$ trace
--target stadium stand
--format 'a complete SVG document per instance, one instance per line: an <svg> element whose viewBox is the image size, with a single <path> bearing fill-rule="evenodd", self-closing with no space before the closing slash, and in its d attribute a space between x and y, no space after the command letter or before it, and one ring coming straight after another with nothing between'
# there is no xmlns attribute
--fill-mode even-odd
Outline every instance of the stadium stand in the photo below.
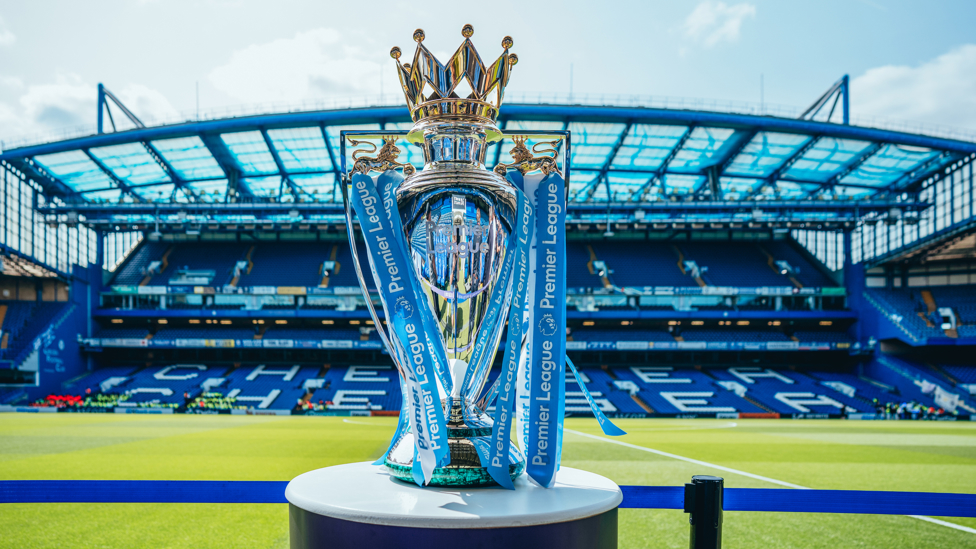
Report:
<svg viewBox="0 0 976 549"><path fill-rule="evenodd" d="M958 337L976 337L976 285L962 285L960 286L952 286L932 287L928 288L937 307L949 307L954 310L957 316L958 328Z"/></svg>
<svg viewBox="0 0 976 549"><path fill-rule="evenodd" d="M310 391L305 388L305 382L318 376L319 367L294 365L290 367L279 365L271 366L259 365L257 366L243 366L233 369L226 374L226 382L211 387L218 388L239 404L243 404L258 409L272 409L291 410Z"/></svg>
<svg viewBox="0 0 976 549"><path fill-rule="evenodd" d="M704 371L692 369L676 369L668 366L656 367L645 367L617 368L613 370L619 382L618 386L639 388L637 395L654 413L669 414L724 413L744 412L749 413L763 413L767 411L739 395L715 383L715 379Z"/></svg>
<svg viewBox="0 0 976 549"><path fill-rule="evenodd" d="M238 281L237 286L301 286L312 287L321 285L324 277L322 270L323 264L330 259L333 249L342 247L347 248L346 244L313 242L304 243L286 242L256 244L250 256L251 267Z"/></svg>
<svg viewBox="0 0 976 549"><path fill-rule="evenodd" d="M213 271L213 277L210 283L204 284L189 284L194 285L222 286L228 284L232 278L233 268L236 262L242 260L247 251L246 244L229 242L218 245L214 243L184 243L173 246L171 250L167 252L167 266L149 280L146 285L157 286L164 286L170 284L176 277L179 270L186 269L196 271Z"/></svg>
<svg viewBox="0 0 976 549"><path fill-rule="evenodd" d="M655 415L776 414L786 415L871 413L885 406L912 402L936 409L940 407L924 384L910 380L893 386L849 371L804 370L751 367L705 368L676 368L667 366L580 368L580 376L601 410L610 415ZM193 410L193 406L216 409L311 410L394 412L400 409L401 395L397 370L387 365L247 365L231 367L191 364L174 364L167 366L109 366L98 369L64 385L65 392L47 405L56 405L65 399L86 399L92 406L155 407ZM589 415L589 406L571 373L567 372L567 413ZM960 383L976 381L976 367L946 366ZM491 371L485 388L490 387L499 372ZM910 368L911 363L896 359L898 366Z"/></svg>
<svg viewBox="0 0 976 549"><path fill-rule="evenodd" d="M126 398L118 405L124 407L168 407L177 408L185 403L187 396L192 397L201 392L201 382L211 377L216 378L222 377L227 368L217 368L193 364L178 364L162 367L157 366L143 368L130 374L118 383L100 391L102 394L123 396Z"/></svg>
<svg viewBox="0 0 976 549"><path fill-rule="evenodd" d="M869 291L882 306L901 317L903 321L919 338L930 337L942 337L949 335L940 326L941 320L936 313L939 307L949 307L957 314L958 334L954 337L976 337L976 286L968 285L959 286L921 287L906 289L875 288Z"/></svg>
<svg viewBox="0 0 976 549"><path fill-rule="evenodd" d="M166 250L172 246L168 243L147 241L143 243L131 254L127 258L123 265L118 268L111 283L121 285L138 285L146 278L146 270L151 262L162 260Z"/></svg>
<svg viewBox="0 0 976 549"><path fill-rule="evenodd" d="M4 318L2 330L4 334L0 340L0 344L3 344L2 357L17 360L37 336L41 334L55 318L66 307L66 303L56 302L35 302L9 301L1 303L7 306L7 313Z"/></svg>
<svg viewBox="0 0 976 549"><path fill-rule="evenodd" d="M103 327L95 335L96 337L103 338L134 338L139 339L146 338L149 334L148 328L131 328L109 327Z"/></svg>
<svg viewBox="0 0 976 549"><path fill-rule="evenodd" d="M940 367L953 377L957 382L969 384L976 383L976 366L952 365L941 365Z"/></svg>
<svg viewBox="0 0 976 549"><path fill-rule="evenodd" d="M937 328L932 318L928 314L926 306L919 296L916 290L898 289L878 289L870 289L868 293L872 296L889 312L897 315L902 318L902 324L908 328L919 338L930 337L939 337L944 335L943 331Z"/></svg>
<svg viewBox="0 0 976 549"><path fill-rule="evenodd" d="M567 245L567 267L566 272L568 288L602 288L604 285L600 278L590 271L589 264L591 260L587 244L579 242L569 242Z"/></svg>
<svg viewBox="0 0 976 549"><path fill-rule="evenodd" d="M671 110L669 123L643 121L640 108L538 105L531 121L506 117L506 131L537 123L573 130L573 185L566 213L569 350L601 408L612 414L656 415L874 413L880 406L912 401L936 408L936 386L972 403L967 386L976 382L976 368L966 365L976 336L976 265L972 261L972 209L952 190L972 187L973 144L901 133L807 120L802 123L739 113L732 124L723 113ZM98 407L192 407L229 412L243 406L272 411L390 412L400 409L400 384L365 309L334 183L339 176L338 121L349 113L325 111L282 123L281 114L210 121L211 131L180 124L43 144L47 152L5 148L0 170L9 189L19 188L49 210L8 212L10 220L41 213L46 224L78 230L70 244L60 236L41 235L24 254L51 259L50 250L69 252L34 274L11 276L17 262L6 251L22 245L3 235L0 376L1 404L47 399L56 406L87 401ZM60 155L79 155L99 146L89 139L109 139L135 151L158 149L161 158L146 157L144 166L169 165L158 182L133 184L135 194L182 183L223 189L206 202L163 200L157 213L114 184L110 200L79 186L79 175L56 162ZM305 152L321 160L314 174L286 160L296 151L273 132L311 131ZM51 357L21 365L40 335L68 315L71 320L45 343ZM215 156L209 145L230 133L270 134L240 148L222 147ZM127 160L107 150L114 161L92 166L85 176L107 181ZM41 277L70 286L69 302L51 301ZM587 414L588 409L574 379L568 383L570 413ZM954 334L942 329L935 308L951 307L960 322ZM283 181L299 187L312 180L328 181L309 193L282 193ZM409 123L367 107L356 115L390 124ZM857 140L864 148L839 161L833 148ZM747 178L757 186L749 195L732 190ZM882 239L871 228L886 229L902 237ZM268 161L259 169L251 162L257 149ZM932 259L955 245L957 256ZM265 176L278 190L259 189ZM365 245L356 248L365 269ZM951 208L935 197L953 196Z"/></svg>
<svg viewBox="0 0 976 549"><path fill-rule="evenodd" d="M618 330L585 328L579 328L572 331L571 335L574 341L664 341L673 342L674 338L667 332L660 330L626 330L622 329Z"/></svg>
<svg viewBox="0 0 976 549"><path fill-rule="evenodd" d="M807 255L801 252L790 243L785 241L769 241L759 245L761 249L766 251L776 260L786 261L796 271L794 275L804 287L829 287L836 286L835 282L824 274L822 267L807 259Z"/></svg>
<svg viewBox="0 0 976 549"><path fill-rule="evenodd" d="M801 342L818 342L841 343L853 343L854 339L844 332L830 331L808 331L798 330L793 333L794 338Z"/></svg>
<svg viewBox="0 0 976 549"><path fill-rule="evenodd" d="M863 400L850 395L844 394L834 388L817 383L813 378L799 372L791 371L778 371L769 369L748 367L732 368L714 370L714 376L721 381L734 383L745 388L747 395L768 409L781 414L814 413L822 413L835 414L840 413L842 406L846 406L858 412L871 412L871 406Z"/></svg>
<svg viewBox="0 0 976 549"><path fill-rule="evenodd" d="M352 366L331 366L324 378L323 387L314 392L313 400L329 403L329 408L336 410L399 410L402 400L397 371L391 366Z"/></svg>
<svg viewBox="0 0 976 549"><path fill-rule="evenodd" d="M253 339L257 332L252 328L225 328L221 327L179 328L171 328L167 327L158 329L153 339Z"/></svg>
<svg viewBox="0 0 976 549"><path fill-rule="evenodd" d="M791 280L775 271L769 264L767 259L758 246L748 243L733 245L726 243L682 242L679 246L687 260L694 260L701 269L707 268L702 277L709 285L729 287L792 286Z"/></svg>
<svg viewBox="0 0 976 549"><path fill-rule="evenodd" d="M602 242L592 245L598 259L604 261L612 273L611 278L614 284L621 287L668 286L698 286L694 278L683 273L678 267L678 256L671 244L647 242L634 243L622 242Z"/></svg>
<svg viewBox="0 0 976 549"><path fill-rule="evenodd" d="M783 333L775 331L745 330L706 330L688 329L682 331L680 335L685 341L737 341L758 342L781 341L790 341Z"/></svg>
<svg viewBox="0 0 976 549"><path fill-rule="evenodd" d="M306 340L360 340L362 336L362 332L357 329L331 328L329 329L305 328L285 328L271 327L264 334L264 339L283 339ZM375 331L370 331L370 338L379 338L375 335Z"/></svg>

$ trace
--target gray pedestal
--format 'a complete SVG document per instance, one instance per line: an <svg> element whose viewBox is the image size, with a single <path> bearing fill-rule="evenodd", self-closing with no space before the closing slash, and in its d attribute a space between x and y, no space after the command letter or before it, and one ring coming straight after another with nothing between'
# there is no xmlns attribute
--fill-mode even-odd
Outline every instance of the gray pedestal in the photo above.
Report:
<svg viewBox="0 0 976 549"><path fill-rule="evenodd" d="M623 499L617 484L601 476L565 467L558 472L554 488L544 489L531 483L525 475L516 480L515 492L498 488L422 488L394 479L385 468L367 463L357 463L321 469L300 475L287 486L286 497L290 503L290 532L292 549L366 549L376 547L398 549L447 547L461 549L548 549L608 549L617 547L617 507Z"/></svg>

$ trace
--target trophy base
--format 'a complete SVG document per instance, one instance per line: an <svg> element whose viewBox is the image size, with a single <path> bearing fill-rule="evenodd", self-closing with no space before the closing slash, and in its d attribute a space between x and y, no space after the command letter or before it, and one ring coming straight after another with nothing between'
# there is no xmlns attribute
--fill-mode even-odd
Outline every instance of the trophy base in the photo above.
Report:
<svg viewBox="0 0 976 549"><path fill-rule="evenodd" d="M545 489L531 483L525 474L515 480L515 491L490 488L419 487L393 479L388 469L365 463L354 463L311 471L293 479L284 492L289 504L290 544L291 549L362 549L366 547L392 547L406 549L444 547L502 547L507 549L613 549L617 547L617 507L622 501L621 490L611 481L598 475L566 467L559 469L553 488Z"/></svg>
<svg viewBox="0 0 976 549"><path fill-rule="evenodd" d="M485 468L437 467L434 471L429 486L446 486L471 487L493 485L497 484ZM412 465L402 465L394 463L387 459L385 464L389 469L392 476L402 481L414 483ZM509 465L509 475L513 481L521 475L525 467L524 461Z"/></svg>
<svg viewBox="0 0 976 549"><path fill-rule="evenodd" d="M485 429L487 436L448 437L448 445L451 457L451 464L445 467L436 467L428 486L442 486L471 487L493 485L497 484L488 471L481 463L475 445L483 442L487 446L490 440L490 429ZM393 446L384 463L393 477L406 482L414 483L413 469L414 447L414 438L412 433L408 432ZM525 468L525 459L513 443L510 449L509 460L509 475L513 481L521 475ZM465 429L472 434L481 434L482 429Z"/></svg>

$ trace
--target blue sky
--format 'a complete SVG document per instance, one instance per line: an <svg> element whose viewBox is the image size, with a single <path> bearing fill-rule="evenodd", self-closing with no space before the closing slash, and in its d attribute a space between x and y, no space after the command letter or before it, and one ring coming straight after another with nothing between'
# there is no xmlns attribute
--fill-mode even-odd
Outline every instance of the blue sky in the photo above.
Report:
<svg viewBox="0 0 976 549"><path fill-rule="evenodd" d="M395 72L387 51L395 44L412 53L412 30L423 26L430 49L446 58L460 43L463 23L475 25L474 41L487 62L499 54L501 37L512 35L520 60L508 89L512 92L569 92L571 64L575 94L634 94L759 103L761 74L766 104L805 107L845 72L852 77L852 114L976 130L976 2L867 0L768 1L518 2L343 2L212 0L106 0L97 2L0 0L0 139L95 122L95 85L102 81L144 119L169 118L194 110L199 82L201 110L253 103L309 101L394 91Z"/></svg>

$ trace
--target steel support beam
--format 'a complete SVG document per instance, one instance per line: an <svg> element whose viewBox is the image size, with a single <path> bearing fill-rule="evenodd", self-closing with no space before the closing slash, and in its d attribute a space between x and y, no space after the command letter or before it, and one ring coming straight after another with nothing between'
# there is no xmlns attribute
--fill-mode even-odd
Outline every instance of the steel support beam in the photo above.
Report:
<svg viewBox="0 0 976 549"><path fill-rule="evenodd" d="M593 188L594 190L601 180L606 184L607 190L608 202L613 200L612 190L609 186L608 173L617 155L633 125L633 121L628 119L622 131L613 145L604 163L601 167ZM588 197L593 195L592 189Z"/></svg>
<svg viewBox="0 0 976 549"><path fill-rule="evenodd" d="M695 194L700 194L707 188L715 199L720 199L721 190L720 185L720 178L723 177L726 169L734 160L748 143L759 133L757 129L749 131L737 131L731 136L729 140L723 147L722 154L716 157L713 163L701 173L705 175L705 179L695 191Z"/></svg>
<svg viewBox="0 0 976 549"><path fill-rule="evenodd" d="M109 101L115 104L137 128L146 128L145 124L102 84L98 83L98 95L97 99L98 103L97 130L98 134L103 134L103 113L107 113L112 126L113 132L117 131L111 112Z"/></svg>
<svg viewBox="0 0 976 549"><path fill-rule="evenodd" d="M278 171L281 175L282 181L289 189L292 194L295 201L299 201L302 190L291 180L274 145L265 128L261 128L260 131L267 146L272 156Z"/></svg>
<svg viewBox="0 0 976 549"><path fill-rule="evenodd" d="M788 157L768 176L755 188L748 198L753 198L759 194L763 186L769 185L773 185L782 178L782 174L786 173L793 164L794 164L819 142L820 136L813 135L806 142Z"/></svg>
<svg viewBox="0 0 976 549"><path fill-rule="evenodd" d="M845 74L797 118L804 120L813 120L833 97L834 103L828 116L827 123L833 113L838 98L842 99L842 118L844 126L849 124L849 76Z"/></svg>
<svg viewBox="0 0 976 549"><path fill-rule="evenodd" d="M831 189L839 183L842 179L856 170L865 162L884 147L885 143L876 143L871 145L852 158L832 177L818 188L811 191L807 196L812 197L821 191Z"/></svg>
<svg viewBox="0 0 976 549"><path fill-rule="evenodd" d="M638 200L642 200L646 197L646 192L667 173L668 168L670 164L683 147L695 129L696 125L689 125L686 130L657 169L653 171L653 175L649 178L647 182L632 193L631 198L639 197Z"/></svg>
<svg viewBox="0 0 976 549"><path fill-rule="evenodd" d="M252 200L256 198L254 195L242 180L242 171L226 146L219 137L212 134L200 134L200 138L203 143L225 174L228 180L227 196L225 194L225 201L229 201L231 189L237 194L234 197L235 201L241 198Z"/></svg>
<svg viewBox="0 0 976 549"><path fill-rule="evenodd" d="M172 167L170 163L162 156L156 147L149 142L142 142L142 144L153 159L167 175L175 186L181 189L191 200L196 201L200 199L195 190L188 186Z"/></svg>
<svg viewBox="0 0 976 549"><path fill-rule="evenodd" d="M81 151L106 175L115 183L117 187L134 199L137 202L146 202L143 198L134 192L128 184L119 178L93 154L86 148Z"/></svg>
<svg viewBox="0 0 976 549"><path fill-rule="evenodd" d="M319 124L319 128L325 144L326 149L333 167L333 172L335 176L335 181L336 185L340 185L342 175L341 168L341 160L337 161L337 156L330 143L325 124Z"/></svg>
<svg viewBox="0 0 976 549"><path fill-rule="evenodd" d="M9 170L15 171L25 179L33 180L50 197L56 197L68 202L73 202L82 200L79 194L51 174L32 158L27 158L19 160L0 161L0 165Z"/></svg>
<svg viewBox="0 0 976 549"><path fill-rule="evenodd" d="M964 158L964 155L945 151L923 162L908 172L891 184L880 190L878 194L884 193L914 192L920 183L937 172L942 170L942 168Z"/></svg>

